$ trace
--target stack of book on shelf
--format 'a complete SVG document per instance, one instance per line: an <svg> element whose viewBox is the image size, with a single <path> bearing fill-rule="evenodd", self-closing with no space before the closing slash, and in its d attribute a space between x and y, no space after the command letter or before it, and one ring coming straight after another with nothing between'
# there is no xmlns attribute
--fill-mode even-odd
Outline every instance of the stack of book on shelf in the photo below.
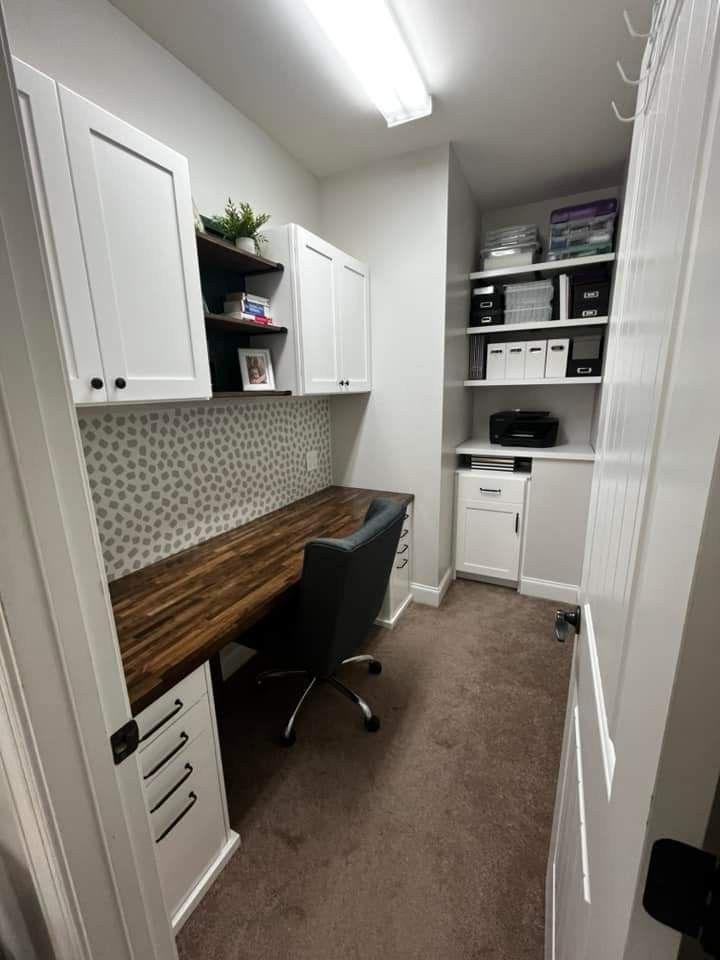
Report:
<svg viewBox="0 0 720 960"><path fill-rule="evenodd" d="M224 313L229 317L257 323L267 325L272 323L272 316L270 310L270 302L268 298L243 292L227 293L224 304Z"/></svg>

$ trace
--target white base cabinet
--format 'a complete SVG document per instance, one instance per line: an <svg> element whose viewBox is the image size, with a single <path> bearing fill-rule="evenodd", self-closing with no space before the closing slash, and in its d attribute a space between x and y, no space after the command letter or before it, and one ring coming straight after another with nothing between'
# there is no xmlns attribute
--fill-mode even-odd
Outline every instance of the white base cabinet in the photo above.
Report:
<svg viewBox="0 0 720 960"><path fill-rule="evenodd" d="M412 519L413 505L409 503L406 509L405 522L403 526L382 608L376 622L391 629L395 624L409 603L411 598L410 586L412 578Z"/></svg>
<svg viewBox="0 0 720 960"><path fill-rule="evenodd" d="M527 478L499 473L475 471L459 471L457 475L456 519L456 573L465 573L516 584L519 579Z"/></svg>
<svg viewBox="0 0 720 960"><path fill-rule="evenodd" d="M209 667L207 662L153 703L137 717L140 735L139 763L155 847L155 855L168 914L175 930L179 929L239 844L239 837L229 826Z"/></svg>

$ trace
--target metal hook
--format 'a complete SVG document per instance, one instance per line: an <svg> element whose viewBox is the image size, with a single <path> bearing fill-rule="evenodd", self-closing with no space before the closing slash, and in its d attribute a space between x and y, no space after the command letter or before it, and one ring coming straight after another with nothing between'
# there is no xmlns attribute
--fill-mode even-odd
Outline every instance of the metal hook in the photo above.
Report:
<svg viewBox="0 0 720 960"><path fill-rule="evenodd" d="M624 116L620 113L614 100L611 102L611 106L616 117L620 122L625 123L632 123L643 113L642 109L632 116L628 117Z"/></svg>
<svg viewBox="0 0 720 960"><path fill-rule="evenodd" d="M641 33L635 30L632 24L626 8L623 12L623 16L630 36L637 39L648 39L652 34L652 29L646 33Z"/></svg>
<svg viewBox="0 0 720 960"><path fill-rule="evenodd" d="M637 86L644 80L648 73L647 70L636 79L632 79L627 76L619 59L616 63L617 68L622 80L628 85Z"/></svg>

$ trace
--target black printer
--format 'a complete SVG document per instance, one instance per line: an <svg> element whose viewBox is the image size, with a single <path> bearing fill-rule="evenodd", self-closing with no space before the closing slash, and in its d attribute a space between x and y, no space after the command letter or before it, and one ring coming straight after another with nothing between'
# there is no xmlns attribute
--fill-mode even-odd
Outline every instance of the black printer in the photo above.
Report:
<svg viewBox="0 0 720 960"><path fill-rule="evenodd" d="M559 420L547 411L525 411L516 409L497 412L490 416L490 441L504 446L533 447L551 447L556 444Z"/></svg>

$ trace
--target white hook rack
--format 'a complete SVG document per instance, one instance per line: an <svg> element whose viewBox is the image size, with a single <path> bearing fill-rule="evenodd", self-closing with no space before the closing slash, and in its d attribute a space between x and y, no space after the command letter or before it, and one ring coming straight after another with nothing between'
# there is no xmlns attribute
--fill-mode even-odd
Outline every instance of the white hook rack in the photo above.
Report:
<svg viewBox="0 0 720 960"><path fill-rule="evenodd" d="M623 82L628 85L633 86L637 86L644 80L648 73L648 70L642 73L637 79L633 79L627 76L621 63L618 59L616 62L616 66Z"/></svg>
<svg viewBox="0 0 720 960"><path fill-rule="evenodd" d="M623 15L627 29L631 37L638 39L646 39L652 36L653 30L651 29L648 33L643 33L636 31L631 21L628 13L626 9L623 9Z"/></svg>

